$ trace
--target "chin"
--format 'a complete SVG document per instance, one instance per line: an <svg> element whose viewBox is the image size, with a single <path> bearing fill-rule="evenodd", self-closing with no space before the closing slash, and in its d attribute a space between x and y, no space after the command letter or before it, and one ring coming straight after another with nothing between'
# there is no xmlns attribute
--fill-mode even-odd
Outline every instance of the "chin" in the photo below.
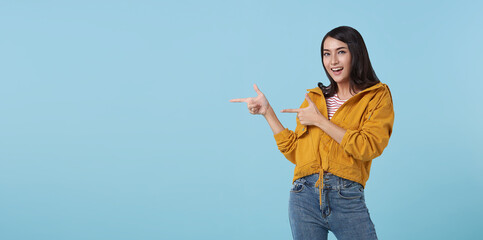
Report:
<svg viewBox="0 0 483 240"><path fill-rule="evenodd" d="M331 76L334 81L338 83L347 82L349 81L350 77L348 76Z"/></svg>
<svg viewBox="0 0 483 240"><path fill-rule="evenodd" d="M339 84L342 83L347 82L349 81L342 78L338 78L340 77L336 78L332 77L335 82Z"/></svg>

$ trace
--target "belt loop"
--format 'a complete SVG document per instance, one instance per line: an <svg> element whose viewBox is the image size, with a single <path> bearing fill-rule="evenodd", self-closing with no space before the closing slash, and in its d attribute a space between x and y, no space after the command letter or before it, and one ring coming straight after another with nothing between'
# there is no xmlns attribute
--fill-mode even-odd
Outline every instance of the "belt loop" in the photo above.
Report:
<svg viewBox="0 0 483 240"><path fill-rule="evenodd" d="M339 192L341 188L342 190L344 182L342 179L343 178L338 177L338 184L337 189Z"/></svg>
<svg viewBox="0 0 483 240"><path fill-rule="evenodd" d="M308 181L304 178L306 177L301 178L299 179L301 184L304 184Z"/></svg>

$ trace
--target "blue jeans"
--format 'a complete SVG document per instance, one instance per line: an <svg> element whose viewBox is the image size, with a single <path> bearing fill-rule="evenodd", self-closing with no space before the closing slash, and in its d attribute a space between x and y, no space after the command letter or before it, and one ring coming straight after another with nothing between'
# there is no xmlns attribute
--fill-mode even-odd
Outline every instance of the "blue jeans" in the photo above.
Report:
<svg viewBox="0 0 483 240"><path fill-rule="evenodd" d="M338 240L377 239L374 225L371 220L365 203L364 190L361 184L339 177L329 173L325 173L323 177L324 179L324 185L322 193L322 205L319 204L319 189L314 186L319 177L319 174L315 174L298 179L294 182L290 191L289 210L289 217L293 238L294 240L309 239L322 239L326 240L328 237L328 231L332 231Z"/></svg>

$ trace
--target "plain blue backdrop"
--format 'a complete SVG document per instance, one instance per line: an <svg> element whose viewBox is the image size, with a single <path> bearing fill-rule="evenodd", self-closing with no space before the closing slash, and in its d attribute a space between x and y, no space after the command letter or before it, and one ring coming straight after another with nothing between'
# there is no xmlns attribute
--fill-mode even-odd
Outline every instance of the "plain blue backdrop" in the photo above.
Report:
<svg viewBox="0 0 483 240"><path fill-rule="evenodd" d="M270 129L262 117L249 115L244 104L230 103L228 99L255 96L251 85L256 82L276 110L298 107L304 98L305 89L312 88L320 81L328 84L320 59L320 42L325 33L338 26L349 25L359 30L365 39L373 66L380 79L391 88L396 116L392 137L383 155L373 161L371 176L366 187L366 200L380 239L481 239L483 208L482 100L483 28L482 2L476 1L205 1L0 1L0 240L50 239L291 239L288 217L288 198L294 166L278 152ZM293 129L295 125L295 114L278 114L284 126Z"/></svg>

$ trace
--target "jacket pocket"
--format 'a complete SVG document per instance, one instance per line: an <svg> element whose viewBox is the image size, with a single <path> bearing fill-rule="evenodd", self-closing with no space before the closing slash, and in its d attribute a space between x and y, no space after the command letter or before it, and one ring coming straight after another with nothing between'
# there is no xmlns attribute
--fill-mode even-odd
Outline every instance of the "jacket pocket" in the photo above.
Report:
<svg viewBox="0 0 483 240"><path fill-rule="evenodd" d="M297 124L297 125L294 132L295 132L295 133L297 137L298 138L302 137L307 131L307 126L299 124Z"/></svg>
<svg viewBox="0 0 483 240"><path fill-rule="evenodd" d="M317 156L318 152L315 151L319 150L314 146L314 142L318 142L318 138L314 139L314 135L317 134L317 129L313 128L307 129L307 126L300 125L296 128L297 140L297 147L296 151L297 159L296 167L298 170L305 169L306 171L306 165L312 165L319 162Z"/></svg>

